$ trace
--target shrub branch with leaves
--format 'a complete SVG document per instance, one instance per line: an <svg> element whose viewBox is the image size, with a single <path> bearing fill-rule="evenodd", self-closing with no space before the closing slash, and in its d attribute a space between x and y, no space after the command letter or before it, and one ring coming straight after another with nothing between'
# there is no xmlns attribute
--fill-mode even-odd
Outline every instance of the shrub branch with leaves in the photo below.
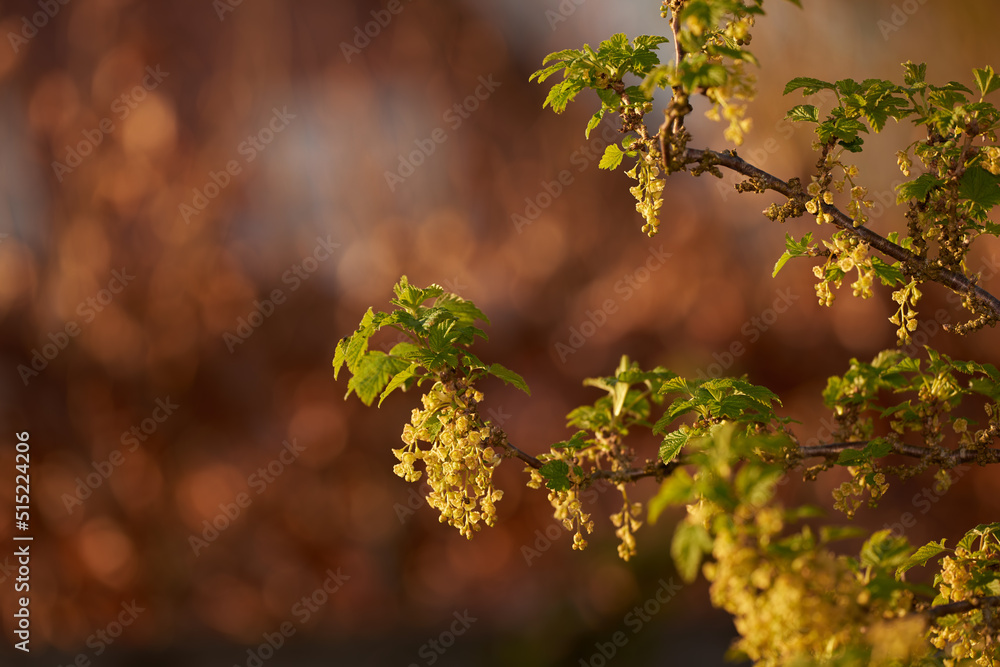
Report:
<svg viewBox="0 0 1000 667"><path fill-rule="evenodd" d="M955 360L928 347L920 359L889 349L868 363L852 359L845 375L830 377L822 398L837 424L830 442L802 446L776 394L743 378L690 379L661 367L645 370L624 356L612 375L585 380L601 397L567 415L572 436L535 457L511 443L501 428L478 413L484 397L477 384L491 375L528 393L522 377L498 364L485 364L469 350L487 318L475 305L435 285L417 289L404 276L396 286L393 312L366 312L357 330L339 342L333 363L336 376L345 365L351 376L347 389L368 405L396 390L428 386L404 431L394 472L408 481L427 480L429 504L466 537L495 523L502 491L493 486L492 472L505 457L525 463L529 487L546 490L556 518L574 535L573 549L584 549L595 522L583 508L582 494L595 483L608 483L622 494L621 510L611 515L623 560L636 554L636 532L675 504L687 509L675 530L670 554L683 579L708 578L712 603L733 615L739 636L730 655L764 665L997 665L1000 657L1000 523L972 527L953 549L940 540L915 549L891 532L822 524L818 507L785 508L774 498L777 481L797 467L810 479L837 465L851 477L834 492L834 506L851 518L864 501L873 506L899 481L932 470L940 492L948 487L956 465L1000 463L1000 371L989 363ZM1000 300L982 288L966 263L975 239L1000 234L988 214L1000 201L999 111L985 98L1000 86L992 67L973 70L974 89L954 81L941 86L926 82L926 66L905 62L902 83L879 79L826 81L802 76L787 83L785 94L827 92L835 106L824 115L811 103L793 106L786 118L815 126L817 160L808 184L768 174L730 150L695 149L685 123L697 95L709 100L708 117L726 122L724 138L739 147L750 126L746 108L754 93L751 29L763 12L763 0L667 0L660 7L671 37L615 35L598 46L549 54L532 80L561 74L543 103L559 114L584 90L594 90L601 105L584 128L587 136L608 114L619 117L624 138L608 146L599 167L614 170L627 161L644 233L653 236L659 230L665 178L680 172L721 177L723 168L744 176L738 192L776 192L786 200L763 211L774 222L810 214L828 237L787 237L775 274L792 258L814 257L817 299L828 306L847 277L856 297L872 298L874 281L892 288L898 341L907 344L916 326L922 285L933 282L958 294L970 318L948 330L963 335L1000 322ZM926 137L898 150L895 163L909 180L896 189L907 231L882 235L868 227L869 193L851 156L864 150L864 134L881 131L890 119L925 128ZM647 476L662 483L646 510L629 495L630 484ZM368 349L369 339L385 326L403 332L407 339L386 352ZM644 124L657 88L669 89L671 98L655 131ZM641 429L661 438L656 456L640 458L629 443ZM930 587L906 581L907 571L933 563L939 568ZM857 557L833 549L835 541L868 535ZM661 63L658 48L672 42L672 62ZM846 195L845 211L834 204Z"/></svg>

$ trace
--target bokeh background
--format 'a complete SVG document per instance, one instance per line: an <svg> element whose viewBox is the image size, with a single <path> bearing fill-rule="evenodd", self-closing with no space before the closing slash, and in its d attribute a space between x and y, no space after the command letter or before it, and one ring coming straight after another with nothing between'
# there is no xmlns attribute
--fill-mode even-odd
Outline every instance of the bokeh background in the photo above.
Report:
<svg viewBox="0 0 1000 667"><path fill-rule="evenodd" d="M810 219L775 226L760 215L770 198L735 195L731 183L680 175L668 182L661 234L646 239L624 176L596 168L603 147L618 136L613 124L582 136L597 99L585 93L561 118L541 108L547 87L527 82L545 54L624 33L667 33L654 1L569 0L207 1L45 0L0 3L0 424L0 600L3 664L280 665L597 665L616 631L629 637L613 658L621 664L718 665L734 632L726 616L709 608L704 583L684 587L637 628L631 610L677 579L667 554L674 514L639 532L639 557L620 562L607 515L618 508L614 491L593 502L597 531L583 554L554 523L543 495L526 491L520 464L507 463L498 471L500 523L468 542L445 525L391 469L399 432L419 396L396 394L378 410L342 400L347 380L334 381L330 365L337 339L353 330L367 306L387 308L393 283L404 273L416 284L436 282L476 302L493 321L476 354L521 372L533 389L531 399L497 382L483 386L487 409L521 448L536 454L567 435L564 414L598 397L581 380L612 371L620 355L685 373L744 373L781 394L804 442L822 429L821 391L827 376L896 343L887 291L864 303L844 292L830 310L815 304L810 266L791 262L775 280L769 275L787 234L816 230ZM776 175L807 177L813 162L810 133L781 119L800 98L780 96L789 77L901 77L901 61L928 61L931 80L971 82L971 67L998 63L994 2L806 0L807 11L774 0L754 33L753 49L762 63L754 129L740 153ZM994 474L976 470L934 504L910 501L932 483L926 476L895 487L894 502L858 514L861 525L881 528L909 510L918 520L905 531L913 541L955 536L997 514ZM31 656L14 651L14 434L31 433ZM934 322L960 322L960 308L930 288L921 332L951 354L998 363L995 330L956 340ZM859 161L865 184L886 204L899 178L893 153L916 135L890 126ZM787 499L830 505L830 490L843 479L832 471L812 485L788 484ZM981 241L973 263L996 293L1000 246ZM723 147L720 127L694 115L694 146ZM881 206L870 224L883 233L901 227L900 211ZM597 331L570 354L563 348L586 321ZM648 479L635 492L644 499L656 491ZM656 443L639 441L640 454L653 455ZM735 342L746 352L725 356Z"/></svg>

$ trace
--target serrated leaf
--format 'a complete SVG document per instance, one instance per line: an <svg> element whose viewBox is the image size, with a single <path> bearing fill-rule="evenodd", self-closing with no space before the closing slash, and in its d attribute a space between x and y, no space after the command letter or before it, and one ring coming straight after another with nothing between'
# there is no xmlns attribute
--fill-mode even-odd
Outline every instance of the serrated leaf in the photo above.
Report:
<svg viewBox="0 0 1000 667"><path fill-rule="evenodd" d="M713 411L713 415L733 421L742 421L746 420L757 421L761 413L766 417L770 412L769 408L760 402L748 396L736 394L729 396L722 397L719 402L717 410Z"/></svg>
<svg viewBox="0 0 1000 667"><path fill-rule="evenodd" d="M346 360L346 354L350 338L351 337L343 337L338 343L336 347L335 354L332 364L334 371L334 379L336 380L342 367Z"/></svg>
<svg viewBox="0 0 1000 667"><path fill-rule="evenodd" d="M595 113L588 122L585 132L585 138L589 139L590 132L597 127L603 118L605 111L604 107L603 107Z"/></svg>
<svg viewBox="0 0 1000 667"><path fill-rule="evenodd" d="M585 88L584 82L579 79L568 79L554 85L550 90L543 104L543 109L547 106L552 108L554 112L559 113L564 112L567 105L571 101Z"/></svg>
<svg viewBox="0 0 1000 667"><path fill-rule="evenodd" d="M872 257L872 265L875 275L879 278L883 285L892 286L902 284L904 276L900 266L900 262L889 264L876 257Z"/></svg>
<svg viewBox="0 0 1000 667"><path fill-rule="evenodd" d="M668 424L683 415L695 409L702 402L695 398L683 399L685 398L676 398L663 417Z"/></svg>
<svg viewBox="0 0 1000 667"><path fill-rule="evenodd" d="M555 460L546 463L539 468L539 472L545 480L546 487L556 491L566 490L572 487L572 482L568 479L569 467L566 462L559 460Z"/></svg>
<svg viewBox="0 0 1000 667"><path fill-rule="evenodd" d="M691 435L690 431L684 430L678 430L670 433L664 437L660 447L660 460L664 463L668 463L673 460L688 441Z"/></svg>
<svg viewBox="0 0 1000 667"><path fill-rule="evenodd" d="M604 154L599 163L599 169L613 170L619 166L625 154L616 144L609 144L606 148Z"/></svg>
<svg viewBox="0 0 1000 667"><path fill-rule="evenodd" d="M577 431L569 440L560 442L552 445L552 449L567 449L578 450L589 446L587 439L587 431Z"/></svg>
<svg viewBox="0 0 1000 667"><path fill-rule="evenodd" d="M791 235L786 233L786 250L776 263L771 277L775 277L788 260L794 257L809 256L809 249L812 242L812 232L805 235L800 241L795 241Z"/></svg>
<svg viewBox="0 0 1000 667"><path fill-rule="evenodd" d="M967 169L960 180L958 193L961 198L967 199L980 208L986 213L1000 202L1000 188L998 184L1000 177L994 175L979 166L972 166Z"/></svg>
<svg viewBox="0 0 1000 667"><path fill-rule="evenodd" d="M792 121L801 122L819 122L818 111L814 105L806 104L795 106L787 112L785 118Z"/></svg>
<svg viewBox="0 0 1000 667"><path fill-rule="evenodd" d="M413 360L416 353L420 352L422 348L416 344L404 341L397 344L390 349L389 355L395 357L408 360Z"/></svg>
<svg viewBox="0 0 1000 667"><path fill-rule="evenodd" d="M945 539L941 539L939 543L931 542L919 548L901 565L896 570L895 574L897 581L907 571L916 566L924 566L932 558L947 550L945 544Z"/></svg>
<svg viewBox="0 0 1000 667"><path fill-rule="evenodd" d="M365 405L371 405L375 398L384 389L391 378L409 365L404 361L390 357L381 351L372 351L361 358L348 385L348 396L353 390Z"/></svg>
<svg viewBox="0 0 1000 667"><path fill-rule="evenodd" d="M385 398L395 390L405 384L407 381L416 376L416 372L419 367L418 363L412 363L411 365L394 375L380 395L378 405L380 407Z"/></svg>
<svg viewBox="0 0 1000 667"><path fill-rule="evenodd" d="M981 95L984 96L997 89L1000 88L1000 77L997 77L991 65L981 69L974 69L974 76Z"/></svg>
<svg viewBox="0 0 1000 667"><path fill-rule="evenodd" d="M841 451L836 462L837 465L848 466L853 466L865 461L869 460L869 458L863 451L855 449L846 449Z"/></svg>
<svg viewBox="0 0 1000 667"><path fill-rule="evenodd" d="M820 90L824 89L835 90L835 86L831 83L810 77L796 77L787 83L782 94L787 94L801 88L804 89L803 94L807 96L814 94Z"/></svg>
<svg viewBox="0 0 1000 667"><path fill-rule="evenodd" d="M530 396L530 390L523 377L515 372L508 369L498 363L493 363L489 369L489 373L502 380L507 384L511 384L525 393Z"/></svg>
<svg viewBox="0 0 1000 667"><path fill-rule="evenodd" d="M926 63L916 64L908 61L903 64L904 68L904 82L908 87L925 81L926 71Z"/></svg>
<svg viewBox="0 0 1000 667"><path fill-rule="evenodd" d="M897 186L897 203L901 204L910 200L923 201L933 189L943 186L944 182L931 174L925 173L912 181L906 182Z"/></svg>
<svg viewBox="0 0 1000 667"><path fill-rule="evenodd" d="M470 325L477 321L481 321L487 324L491 324L489 318L472 302L464 299L455 294L448 292L444 292L436 298L434 305L437 308L442 308L450 312L461 324Z"/></svg>

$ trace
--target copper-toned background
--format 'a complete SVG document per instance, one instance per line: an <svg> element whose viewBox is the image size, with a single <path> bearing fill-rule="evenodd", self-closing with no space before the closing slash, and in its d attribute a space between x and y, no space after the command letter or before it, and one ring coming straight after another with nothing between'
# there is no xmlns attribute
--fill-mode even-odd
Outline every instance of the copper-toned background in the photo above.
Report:
<svg viewBox="0 0 1000 667"><path fill-rule="evenodd" d="M560 118L541 107L547 88L527 81L545 54L612 35L667 32L656 2L392 0L388 2L44 0L4 3L0 11L0 234L0 566L3 649L18 664L244 665L283 624L295 630L265 665L586 665L621 630L629 643L615 652L621 664L719 664L733 630L726 616L709 608L703 582L682 589L637 631L626 615L676 577L667 552L674 514L639 533L639 556L627 565L617 558L608 515L618 507L612 491L592 505L598 530L583 554L554 523L543 494L527 492L519 465L507 462L498 473L500 523L468 542L438 519L391 470L399 432L419 396L395 395L377 410L343 398L347 380L334 381L330 363L337 340L351 331L367 307L387 308L392 285L404 272L417 284L437 282L475 301L493 320L476 353L522 373L534 391L530 399L497 382L485 383L486 406L520 447L536 454L567 435L564 414L596 396L582 378L611 372L621 354L683 373L713 372L712 363L779 391L803 441L821 429L820 392L827 376L896 342L887 291L861 303L845 288L831 310L817 307L809 264L791 262L775 280L769 276L787 233L822 232L807 218L778 227L759 215L771 198L736 195L730 184L678 175L668 183L660 236L643 237L625 175L598 171L596 160L614 129L582 135L597 98L586 93ZM762 63L754 130L740 153L782 178L809 175L811 133L780 119L801 97L779 95L791 76L901 78L901 61L929 61L929 78L971 83L971 67L997 63L994 2L807 1L805 11L775 0L754 34L753 49ZM991 471L978 471L934 504L910 500L932 484L928 477L895 486L893 500L857 520L879 528L910 511L918 520L906 533L916 541L956 534L997 514ZM31 433L31 655L14 652L14 432ZM870 191L891 202L896 149L916 136L902 125L872 138L859 164ZM996 331L960 340L937 332L931 343L951 353L997 363ZM828 472L817 484L788 487L789 500L828 503L840 475ZM306 615L295 604L320 589L329 572L343 576L339 589ZM924 317L959 321L960 310L929 288ZM694 146L722 147L721 128L695 114ZM999 246L982 241L975 255L995 293ZM435 148L402 182L385 177L421 146ZM112 631L125 603L143 609L110 645L94 633ZM901 227L900 212L882 208L870 224L882 233ZM191 542L213 520L229 526L196 554ZM570 355L563 347L586 322L590 336ZM218 516L239 498L251 501L230 521ZM284 440L303 450L279 465ZM645 499L656 490L647 479L636 492ZM454 615L476 618L466 630Z"/></svg>

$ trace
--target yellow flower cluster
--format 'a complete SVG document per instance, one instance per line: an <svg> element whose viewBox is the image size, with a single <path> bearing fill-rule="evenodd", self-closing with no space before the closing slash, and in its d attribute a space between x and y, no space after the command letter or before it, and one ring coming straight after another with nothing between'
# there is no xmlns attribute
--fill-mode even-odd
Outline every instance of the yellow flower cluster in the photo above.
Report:
<svg viewBox="0 0 1000 667"><path fill-rule="evenodd" d="M624 484L619 484L618 488L622 495L624 503L621 512L611 515L612 522L616 527L615 535L619 538L618 553L623 560L627 561L636 554L636 541L633 533L643 524L637 517L642 513L642 503L629 503Z"/></svg>
<svg viewBox="0 0 1000 667"><path fill-rule="evenodd" d="M665 185L665 180L659 176L660 170L657 164L658 156L647 152L630 171L625 174L638 181L637 185L630 188L630 192L637 201L636 210L641 213L645 221L641 231L651 237L656 234L660 226L659 213L663 203L662 192Z"/></svg>
<svg viewBox="0 0 1000 667"><path fill-rule="evenodd" d="M580 495L580 483L582 479L576 472L571 464L569 478L573 482L572 486L564 490L549 490L548 499L554 510L554 517L559 520L567 531L574 531L573 550L583 550L588 544L583 534L584 529L588 534L593 532L594 524L589 513L584 512ZM525 469L530 475L530 479L527 484L528 488L540 489L544 484L544 479L540 473L533 468L529 467Z"/></svg>
<svg viewBox="0 0 1000 667"><path fill-rule="evenodd" d="M985 667L995 667L1000 664L1000 619L995 608L987 606L972 612L943 618L931 628L931 643L949 657L943 661L948 667L969 664ZM975 597L982 592L976 584L970 566L980 555L984 561L990 555L995 558L995 554L980 552L971 553L959 547L953 557L945 557L942 561L942 572L936 579L941 598L948 602L967 600Z"/></svg>
<svg viewBox="0 0 1000 667"><path fill-rule="evenodd" d="M899 306L897 311L889 320L898 327L897 332L898 343L902 345L910 342L910 333L916 330L918 325L916 306L922 295L915 280L911 280L907 285L893 292L892 298Z"/></svg>
<svg viewBox="0 0 1000 667"><path fill-rule="evenodd" d="M897 618L912 606L912 593L900 591L893 600L877 600L872 597L851 561L819 546L786 556L771 547L781 539L784 523L781 508L770 506L757 510L743 505L735 512L733 528L722 532L716 537L713 549L714 561L704 566L713 603L732 614L740 638L733 648L751 659L760 667L782 667L792 664L828 664L845 650L866 645L874 648L870 665L899 665L898 660L927 655L923 620L906 623ZM807 544L813 539L807 529L795 537ZM874 639L888 634L894 637L893 642ZM874 631L874 636L866 637L867 626Z"/></svg>
<svg viewBox="0 0 1000 667"><path fill-rule="evenodd" d="M484 396L473 388L452 387L439 382L422 398L423 410L413 409L410 423L405 426L401 437L406 446L392 451L400 462L393 468L396 474L408 481L417 482L424 474L414 468L415 460L422 460L431 490L427 497L428 504L440 511L440 521L458 528L461 534L470 539L482 524L493 526L496 519L495 503L501 499L503 492L494 488L491 475L502 457L492 447L494 432L490 424L479 421L475 408ZM425 450L420 448L419 442L431 443L431 447Z"/></svg>

